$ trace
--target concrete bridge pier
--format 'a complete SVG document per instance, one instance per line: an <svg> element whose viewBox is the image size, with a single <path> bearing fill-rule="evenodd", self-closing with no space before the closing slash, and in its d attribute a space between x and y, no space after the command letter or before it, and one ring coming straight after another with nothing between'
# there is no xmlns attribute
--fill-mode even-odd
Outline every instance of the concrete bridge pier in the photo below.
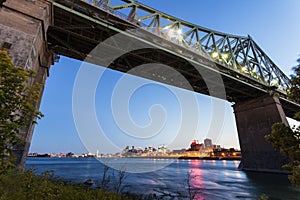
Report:
<svg viewBox="0 0 300 200"><path fill-rule="evenodd" d="M53 53L48 50L47 45L47 37L46 32L48 27L52 22L52 10L51 3L47 1L21 0L16 1L12 0L6 0L0 9L0 49L6 50L11 58L14 65L19 66L36 71L36 78L29 83L30 84L38 83L42 85L41 90L41 96L42 96L44 85L49 73L49 69L53 61ZM24 143L17 144L14 148L13 153L16 159L15 162L19 167L24 168L26 159L29 149L34 126L30 124L27 128L22 129L20 132L20 136L24 141ZM39 102L36 106L39 107Z"/></svg>
<svg viewBox="0 0 300 200"><path fill-rule="evenodd" d="M288 159L280 154L279 152L275 151L271 144L265 140L264 136L271 133L271 127L274 123L278 122L282 122L288 125L286 117L278 97L274 95L266 95L259 98L249 100L244 102L240 102L236 103L233 107L235 115L238 132L239 139L242 155L242 159L239 168L246 171L253 171L283 173L282 165L287 164Z"/></svg>

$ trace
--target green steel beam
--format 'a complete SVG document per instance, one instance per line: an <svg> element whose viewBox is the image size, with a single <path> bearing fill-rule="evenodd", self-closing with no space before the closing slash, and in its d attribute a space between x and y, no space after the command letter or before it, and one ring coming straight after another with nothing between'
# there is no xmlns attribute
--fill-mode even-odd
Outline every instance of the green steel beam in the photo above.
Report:
<svg viewBox="0 0 300 200"><path fill-rule="evenodd" d="M63 5L56 2L53 2L53 6L57 7L68 12L90 21L97 24L108 28L112 30L123 34L127 36L135 39L145 43L149 45L167 52L176 56L181 57L193 64L197 65L212 71L228 78L246 85L256 89L257 90L262 91L260 92L268 93L268 91L264 89L254 85L241 80L237 78L225 73L218 70L202 64L190 58L186 57L185 57L181 54L150 42L132 34L132 33L121 30L113 26L96 19L79 12L73 9Z"/></svg>

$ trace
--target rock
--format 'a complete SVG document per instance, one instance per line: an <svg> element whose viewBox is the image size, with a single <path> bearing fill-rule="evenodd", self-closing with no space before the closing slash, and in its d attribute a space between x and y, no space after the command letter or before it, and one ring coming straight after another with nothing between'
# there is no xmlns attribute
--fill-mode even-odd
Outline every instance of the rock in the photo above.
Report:
<svg viewBox="0 0 300 200"><path fill-rule="evenodd" d="M85 181L84 184L90 186L94 184L93 180L91 179L89 179Z"/></svg>

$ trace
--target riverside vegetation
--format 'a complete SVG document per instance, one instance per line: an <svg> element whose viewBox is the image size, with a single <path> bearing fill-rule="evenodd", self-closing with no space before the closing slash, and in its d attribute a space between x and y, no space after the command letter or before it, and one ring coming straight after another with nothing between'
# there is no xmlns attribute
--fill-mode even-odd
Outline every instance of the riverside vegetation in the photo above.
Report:
<svg viewBox="0 0 300 200"><path fill-rule="evenodd" d="M0 50L0 175L10 168L14 168L14 163L13 148L17 146L21 147L24 146L24 142L19 132L23 129L26 130L31 124L36 123L36 119L42 117L42 113L39 112L36 105L38 105L40 93L40 85L35 82L35 72L31 70L26 70L21 67L17 67L12 64L11 60L8 56L6 51Z"/></svg>
<svg viewBox="0 0 300 200"><path fill-rule="evenodd" d="M136 199L133 197L127 197L123 195L103 190L89 189L88 186L81 184L74 184L55 178L52 171L45 171L40 175L36 175L35 170L29 170L25 172L22 172L14 170L10 170L5 173L0 175L0 200L29 200L27 199L35 200L75 200L79 199L84 200L94 200L98 199L109 200L117 200Z"/></svg>
<svg viewBox="0 0 300 200"><path fill-rule="evenodd" d="M278 150L282 154L291 159L291 161L287 164L283 166L283 169L290 171L292 173L288 176L293 186L300 186L300 126L296 126L290 127L282 123L277 123L272 126L272 130L271 134L266 136L266 140L272 143L273 147ZM295 75L291 75L291 87L288 92L288 97L296 103L300 104L300 58L297 60L299 64L296 66L294 68ZM300 112L298 111L293 118L299 121L300 119Z"/></svg>

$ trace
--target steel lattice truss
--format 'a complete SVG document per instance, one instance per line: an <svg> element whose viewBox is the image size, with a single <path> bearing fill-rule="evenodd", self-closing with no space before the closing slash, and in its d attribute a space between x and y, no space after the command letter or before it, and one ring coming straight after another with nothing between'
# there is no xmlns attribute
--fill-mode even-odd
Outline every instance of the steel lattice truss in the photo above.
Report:
<svg viewBox="0 0 300 200"><path fill-rule="evenodd" d="M259 82L267 86L274 86L284 94L290 86L290 80L253 40L250 36L244 37L227 34L202 27L179 19L171 16L140 3L132 0L120 0L121 4L119 5L112 5L111 0L85 0L85 1L119 16L128 21L135 24L156 35L164 38L195 52L206 52L215 62L233 70Z"/></svg>

